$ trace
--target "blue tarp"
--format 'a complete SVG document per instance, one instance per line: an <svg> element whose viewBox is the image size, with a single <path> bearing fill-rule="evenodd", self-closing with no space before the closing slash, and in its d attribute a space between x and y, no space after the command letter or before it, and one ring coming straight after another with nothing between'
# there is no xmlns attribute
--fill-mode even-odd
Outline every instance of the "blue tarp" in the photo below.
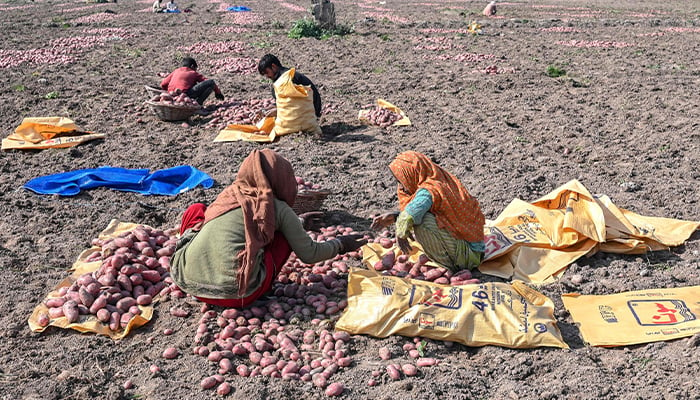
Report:
<svg viewBox="0 0 700 400"><path fill-rule="evenodd" d="M245 6L231 6L226 9L227 11L238 12L242 12L251 11L251 9Z"/></svg>
<svg viewBox="0 0 700 400"><path fill-rule="evenodd" d="M32 179L25 184L24 188L40 194L56 194L66 196L76 195L82 190L98 187L105 187L122 191L136 192L145 195L164 195L173 196L191 189L199 185L207 189L211 187L214 181L205 173L191 166L184 165L166 169L158 170L152 173L147 169L130 169L105 166L94 169L84 169L43 176Z"/></svg>

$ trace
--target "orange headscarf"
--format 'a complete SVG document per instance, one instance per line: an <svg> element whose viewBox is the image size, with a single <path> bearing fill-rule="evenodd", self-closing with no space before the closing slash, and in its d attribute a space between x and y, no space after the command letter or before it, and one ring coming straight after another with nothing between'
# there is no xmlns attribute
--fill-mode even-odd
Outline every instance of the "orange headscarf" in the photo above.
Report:
<svg viewBox="0 0 700 400"><path fill-rule="evenodd" d="M431 161L426 155L413 151L407 151L397 155L395 159L390 163L389 168L399 183L398 191L399 207L403 211L413 198L418 189L423 188L432 194L433 204L430 211L435 215L439 228L449 231L455 238L473 242L482 242L484 237L483 230L485 221L484 216L480 209L478 201L470 195L462 183L453 175Z"/></svg>
<svg viewBox="0 0 700 400"><path fill-rule="evenodd" d="M295 201L297 193L297 184L291 164L284 158L272 150L253 150L249 156L242 162L235 181L228 187L221 192L217 198L206 210L204 224L217 217L233 209L240 207L243 212L246 242L245 247L237 256L240 269L239 274L239 295L243 296L247 292L257 253L273 240L276 228L275 223L274 197L283 201L292 207Z"/></svg>

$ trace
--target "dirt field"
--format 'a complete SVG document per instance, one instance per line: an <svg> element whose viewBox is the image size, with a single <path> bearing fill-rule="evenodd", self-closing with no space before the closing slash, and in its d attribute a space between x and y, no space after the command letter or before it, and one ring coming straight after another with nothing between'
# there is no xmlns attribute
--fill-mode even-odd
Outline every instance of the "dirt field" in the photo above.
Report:
<svg viewBox="0 0 700 400"><path fill-rule="evenodd" d="M115 218L168 229L178 225L181 213L191 202L210 201L230 182L241 160L254 148L272 148L289 158L298 174L334 192L325 202L326 222L368 230L370 214L396 208L395 185L386 166L396 153L411 149L426 153L460 178L480 202L487 218L494 219L513 198L531 201L576 177L593 193L607 194L619 206L643 215L700 220L700 3L686 0L650 1L555 0L500 3L495 18L480 15L486 2L433 0L334 1L338 22L354 27L354 33L343 37L291 39L286 36L295 21L308 15L309 1L249 1L227 4L212 0L182 1L192 13L152 14L150 0L100 4L78 2L3 0L0 4L0 112L4 138L28 116L67 116L84 129L106 134L106 139L58 150L3 152L0 156L0 310L0 399L206 399L220 397L213 391L200 389L199 380L216 372L217 366L191 351L200 307L188 298L156 304L154 320L122 341L52 328L41 334L31 333L26 322L32 310L67 273L79 253ZM537 287L557 304L556 319L570 350L542 348L521 351L497 347L472 348L430 341L426 351L443 362L414 376L369 387L367 382L378 365L377 349L386 345L397 349L411 339L353 337L348 350L355 363L332 376L330 382L345 382L344 399L700 399L700 337L609 349L586 346L561 301L561 293L608 294L630 290L700 285L700 235L697 231L684 246L643 256L597 255L574 263L558 283ZM213 143L218 130L204 117L192 117L189 126L159 121L144 107L144 84L155 84L187 54L197 58L201 73L216 80L229 101L270 98L269 82L243 68L269 51L316 82L326 105L321 136L294 134L268 145L242 142ZM211 190L196 189L174 197L150 197L96 188L70 198L35 195L21 186L35 176L106 165L154 170L189 164L207 172L217 183ZM246 378L227 373L233 399L321 399L326 395L312 384L266 377ZM358 109L382 97L404 109L414 124L409 127L383 129L359 123ZM173 302L193 311L189 318L176 318L166 312ZM177 347L183 355L173 361L161 358L165 347ZM483 25L479 37L464 32L472 20ZM225 12L232 4L249 6L252 14ZM580 285L571 283L572 273L584 277ZM162 368L158 375L148 372L152 363ZM221 42L241 44L220 51ZM122 387L130 379L134 388Z"/></svg>

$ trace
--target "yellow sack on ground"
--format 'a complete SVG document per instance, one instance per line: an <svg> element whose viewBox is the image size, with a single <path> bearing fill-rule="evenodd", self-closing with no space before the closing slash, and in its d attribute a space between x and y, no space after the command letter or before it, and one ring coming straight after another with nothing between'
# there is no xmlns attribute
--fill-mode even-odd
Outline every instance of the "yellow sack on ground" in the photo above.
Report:
<svg viewBox="0 0 700 400"><path fill-rule="evenodd" d="M221 130L213 142L240 141L250 141L270 143L274 141L276 136L273 130L275 119L274 117L263 118L254 125L242 125L236 124L228 125L225 129Z"/></svg>
<svg viewBox="0 0 700 400"><path fill-rule="evenodd" d="M383 276L372 270L353 268L349 274L348 293L348 305L334 328L354 334L366 334L377 337L387 337L391 335L416 336L456 342L471 346L495 345L513 348L529 348L543 346L569 348L562 338L553 315L554 305L550 299L520 282L508 283L487 283L458 286L452 286L389 276Z"/></svg>
<svg viewBox="0 0 700 400"><path fill-rule="evenodd" d="M276 116L273 132L278 136L299 132L304 132L316 134L322 133L315 114L313 99L313 89L309 86L297 85L292 82L296 69L292 68L277 78L273 85L276 98L277 118Z"/></svg>
<svg viewBox="0 0 700 400"><path fill-rule="evenodd" d="M567 266L582 256L601 251L621 253L636 253L662 249L683 243L700 226L700 222L641 216L615 206L606 195L593 196L578 180L572 180L532 203L514 199L493 222L488 220L484 228L485 256L479 270L483 273L508 279L512 278L528 282L549 283L561 276Z"/></svg>
<svg viewBox="0 0 700 400"><path fill-rule="evenodd" d="M675 339L690 336L700 332L700 286L633 291L609 295L580 295L574 292L562 295L564 305L579 326L584 341L593 346L619 346Z"/></svg>
<svg viewBox="0 0 700 400"><path fill-rule="evenodd" d="M406 115L404 111L398 107L387 101L382 99L377 99L376 102L377 106L382 108L387 109L395 113L400 115L402 118L393 123L391 126L407 126L411 125L411 121ZM367 114L369 110L360 110L358 114L358 118L361 122L368 123Z"/></svg>
<svg viewBox="0 0 700 400"><path fill-rule="evenodd" d="M104 138L105 134L98 134L90 132L84 132L79 129L71 119L63 117L28 117L23 119L22 123L16 128L14 133L3 139L1 148L2 150L13 149L38 149L71 147L86 141Z"/></svg>
<svg viewBox="0 0 700 400"><path fill-rule="evenodd" d="M100 266L102 261L87 262L86 260L90 254L102 248L96 246L85 250L80 254L70 270L73 273L58 284L33 311L28 320L29 328L35 332L42 332L50 326L73 329L83 333L89 332L108 336L116 340L127 336L132 330L145 324L153 317L153 305L158 299L157 295L153 300L153 304L146 306L138 306L142 314L134 316L122 330L112 331L107 324L98 321L94 315L81 315L79 321L75 323L69 323L65 317L51 319L49 325L43 327L38 323L40 315L48 315L48 308L45 304L45 299L61 297L58 290L64 287L70 287L82 275L96 271ZM108 226L99 236L100 239L113 238L124 232L133 230L139 224L131 223L123 223L113 219Z"/></svg>

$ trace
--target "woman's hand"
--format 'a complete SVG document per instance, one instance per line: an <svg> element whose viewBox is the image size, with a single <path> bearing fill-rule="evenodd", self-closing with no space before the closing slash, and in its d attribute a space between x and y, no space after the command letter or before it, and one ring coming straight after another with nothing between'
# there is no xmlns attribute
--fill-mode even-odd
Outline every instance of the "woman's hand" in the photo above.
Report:
<svg viewBox="0 0 700 400"><path fill-rule="evenodd" d="M396 222L397 213L393 212L388 212L390 213L385 213L375 217L373 219L370 229L377 230L386 227Z"/></svg>
<svg viewBox="0 0 700 400"><path fill-rule="evenodd" d="M412 234L410 232L407 237L403 238L397 237L397 243L403 254L408 255L409 255L412 250L412 248L408 240L410 238L411 240L415 240Z"/></svg>
<svg viewBox="0 0 700 400"><path fill-rule="evenodd" d="M359 234L351 234L338 236L335 238L340 241L341 245L340 253L344 253L357 250L357 249L366 244L367 244L368 240Z"/></svg>

